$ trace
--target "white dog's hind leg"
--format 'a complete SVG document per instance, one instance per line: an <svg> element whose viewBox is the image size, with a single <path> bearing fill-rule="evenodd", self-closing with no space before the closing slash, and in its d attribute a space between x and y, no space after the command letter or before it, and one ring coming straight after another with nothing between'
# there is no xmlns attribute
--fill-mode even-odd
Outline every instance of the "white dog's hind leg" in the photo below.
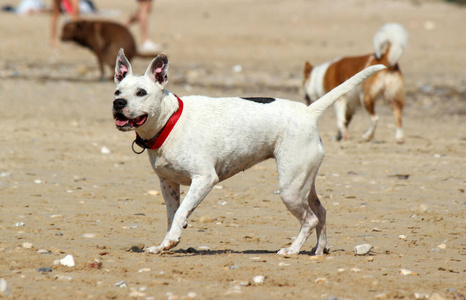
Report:
<svg viewBox="0 0 466 300"><path fill-rule="evenodd" d="M301 248L304 243L312 233L313 229L318 225L318 219L310 209L304 209L304 212L302 212L303 208L300 208L293 211L288 207L293 214L299 219L301 219L301 228L299 234L293 242L290 247L280 249L277 254L282 255L298 254ZM297 216L302 215L299 217Z"/></svg>
<svg viewBox="0 0 466 300"><path fill-rule="evenodd" d="M326 225L326 211L319 200L314 186L313 185L309 199L309 205L319 221L316 228L317 242L316 246L313 248L312 252L316 255L323 255L326 250L327 246Z"/></svg>
<svg viewBox="0 0 466 300"><path fill-rule="evenodd" d="M284 203L288 209L301 223L301 228L297 237L293 242L290 247L283 248L277 252L280 255L298 254L302 246L311 234L314 229L318 226L319 220L309 205L309 199L311 191L318 168L323 157L323 151L316 150L307 152L303 150L309 147L301 147L303 152L297 155L289 155L283 159L277 159L277 163L279 176L279 183L280 195Z"/></svg>
<svg viewBox="0 0 466 300"><path fill-rule="evenodd" d="M174 247L179 243L182 230L187 224L188 217L202 201L212 189L217 182L218 184L218 178L214 171L209 176L197 176L193 178L188 192L174 216L172 224L163 241L159 246L147 248L147 252L152 253L159 253L170 249Z"/></svg>

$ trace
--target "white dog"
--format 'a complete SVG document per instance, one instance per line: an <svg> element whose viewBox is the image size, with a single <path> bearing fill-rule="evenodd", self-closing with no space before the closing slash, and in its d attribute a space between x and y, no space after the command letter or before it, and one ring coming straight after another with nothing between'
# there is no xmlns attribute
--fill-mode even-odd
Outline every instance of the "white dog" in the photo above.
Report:
<svg viewBox="0 0 466 300"><path fill-rule="evenodd" d="M168 58L163 54L157 56L148 67L143 77L133 75L131 66L121 49L116 60L115 77L116 88L113 105L113 111L116 127L122 131L136 130L136 143L148 151L151 165L158 176L166 205L168 221L168 231L162 243L158 246L147 248L148 253L158 253L173 248L179 243L182 229L186 227L190 215L216 184L269 158L275 158L277 162L280 195L287 208L302 223L299 234L290 247L281 249L278 254L297 254L308 237L316 229L318 241L312 252L322 256L327 244L326 233L326 211L318 199L315 187L315 178L324 156L324 150L318 133L317 122L326 109L339 97L384 67L374 66L361 72L308 107L299 102L270 98L211 98L203 96L188 96L181 99L164 88L167 83ZM190 185L189 191L180 205L180 185Z"/></svg>

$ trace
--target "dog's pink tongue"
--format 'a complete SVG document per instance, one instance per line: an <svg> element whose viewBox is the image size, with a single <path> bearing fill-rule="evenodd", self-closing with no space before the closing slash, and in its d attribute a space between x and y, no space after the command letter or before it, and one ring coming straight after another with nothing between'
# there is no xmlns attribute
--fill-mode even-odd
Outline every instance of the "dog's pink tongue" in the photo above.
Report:
<svg viewBox="0 0 466 300"><path fill-rule="evenodd" d="M140 126L145 123L147 117L146 116L142 116L134 120L132 120L132 124L135 124L136 126Z"/></svg>
<svg viewBox="0 0 466 300"><path fill-rule="evenodd" d="M125 120L115 119L115 122L116 126L121 127L125 126L128 122L128 120Z"/></svg>

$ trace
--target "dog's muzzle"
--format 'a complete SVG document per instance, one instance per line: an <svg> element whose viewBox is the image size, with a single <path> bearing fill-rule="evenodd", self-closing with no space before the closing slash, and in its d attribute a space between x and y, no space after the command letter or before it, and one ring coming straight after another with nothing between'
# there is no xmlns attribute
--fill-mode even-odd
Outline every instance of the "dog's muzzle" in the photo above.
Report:
<svg viewBox="0 0 466 300"><path fill-rule="evenodd" d="M123 110L126 106L128 102L124 99L120 98L113 101L113 114L115 121L116 128L122 131L127 131L132 130L142 125L146 122L147 118L146 114L139 116L135 118L129 118L124 115Z"/></svg>
<svg viewBox="0 0 466 300"><path fill-rule="evenodd" d="M121 98L117 99L115 99L113 103L113 109L117 112L121 112L122 109L127 105L127 101L125 99Z"/></svg>

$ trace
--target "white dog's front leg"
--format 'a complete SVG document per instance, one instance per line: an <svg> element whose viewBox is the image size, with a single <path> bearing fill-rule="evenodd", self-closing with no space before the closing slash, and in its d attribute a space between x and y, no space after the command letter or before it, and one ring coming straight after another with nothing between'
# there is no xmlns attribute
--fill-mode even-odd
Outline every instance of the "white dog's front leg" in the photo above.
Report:
<svg viewBox="0 0 466 300"><path fill-rule="evenodd" d="M163 196L165 201L167 213L167 233L170 229L173 221L174 216L180 205L180 186L178 183L160 178L160 184L162 191Z"/></svg>
<svg viewBox="0 0 466 300"><path fill-rule="evenodd" d="M187 224L188 217L202 201L212 189L214 185L218 182L218 177L216 176L200 176L193 178L188 192L174 216L172 224L163 241L159 246L149 247L146 252L153 253L159 253L163 251L166 251L174 247L179 243L182 230Z"/></svg>

